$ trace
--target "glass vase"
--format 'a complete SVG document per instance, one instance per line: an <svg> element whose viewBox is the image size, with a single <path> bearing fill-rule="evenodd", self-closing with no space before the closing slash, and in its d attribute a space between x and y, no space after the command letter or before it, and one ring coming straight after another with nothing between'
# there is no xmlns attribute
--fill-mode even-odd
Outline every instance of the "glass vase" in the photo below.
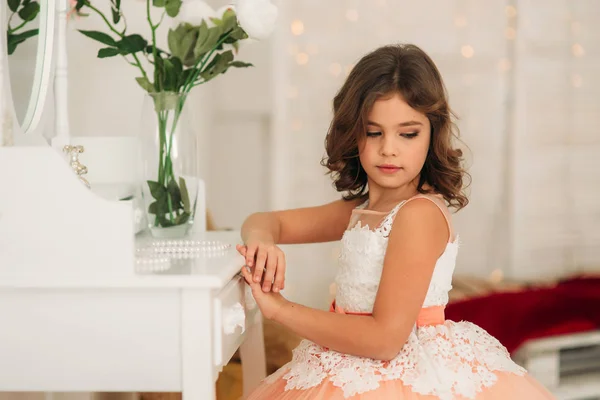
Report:
<svg viewBox="0 0 600 400"><path fill-rule="evenodd" d="M186 105L186 95L170 92L158 92L146 95L143 104L140 138L141 157L143 169L142 173L141 192L149 228L152 236L159 238L181 238L188 234L194 222L198 192L198 164L195 134L191 126Z"/></svg>

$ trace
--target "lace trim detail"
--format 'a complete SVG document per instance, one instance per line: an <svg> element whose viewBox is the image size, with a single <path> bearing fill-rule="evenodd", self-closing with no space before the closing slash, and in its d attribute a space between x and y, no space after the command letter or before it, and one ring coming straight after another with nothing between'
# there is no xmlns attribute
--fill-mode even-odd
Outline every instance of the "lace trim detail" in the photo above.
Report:
<svg viewBox="0 0 600 400"><path fill-rule="evenodd" d="M339 268L335 279L336 295L336 301L338 305L349 311L360 312L372 312L383 269L383 263L387 247L387 239L384 232L373 230L367 225L362 225L360 220L354 227L346 231L342 239L342 248L339 259ZM424 302L423 307L446 305L448 301L448 292L452 287L451 282L459 246L459 238L457 237L454 242L448 244L445 251L437 261L429 287Z"/></svg>
<svg viewBox="0 0 600 400"><path fill-rule="evenodd" d="M280 378L287 380L285 390L299 389L304 390L317 386L327 379L335 386L341 388L345 398L377 389L382 381L400 379L405 385L409 385L414 392L426 395L435 395L444 400L449 400L459 395L472 399L485 388L491 386L498 380L494 371L503 371L523 375L526 371L511 360L508 352L499 342L484 330L469 322L460 322L447 321L442 325L414 328L400 353L391 362L348 355L328 350L305 339L294 351L292 361L268 378L268 382L273 382Z"/></svg>

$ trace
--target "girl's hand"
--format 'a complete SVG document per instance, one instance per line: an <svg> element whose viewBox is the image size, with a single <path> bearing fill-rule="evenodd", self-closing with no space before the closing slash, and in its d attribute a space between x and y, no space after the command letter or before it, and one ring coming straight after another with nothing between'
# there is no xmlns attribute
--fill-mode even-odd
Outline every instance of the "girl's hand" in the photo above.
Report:
<svg viewBox="0 0 600 400"><path fill-rule="evenodd" d="M253 235L248 240L246 245L237 245L236 248L240 254L246 258L246 263L249 267L253 267L253 279L256 284L262 282L262 291L267 292L272 291L277 292L284 289L285 285L285 273L286 265L285 256L282 250L266 237L262 238L258 235Z"/></svg>
<svg viewBox="0 0 600 400"><path fill-rule="evenodd" d="M274 319L277 314L282 310L287 301L280 293L268 292L262 292L260 283L254 282L252 279L252 273L245 265L241 270L242 275L246 281L246 282L251 288L252 294L258 305L264 317L268 319Z"/></svg>

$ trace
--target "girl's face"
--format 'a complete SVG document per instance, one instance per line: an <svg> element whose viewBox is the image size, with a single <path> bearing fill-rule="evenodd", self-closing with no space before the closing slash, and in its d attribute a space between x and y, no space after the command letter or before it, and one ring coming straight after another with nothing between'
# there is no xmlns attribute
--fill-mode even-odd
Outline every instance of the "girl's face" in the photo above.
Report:
<svg viewBox="0 0 600 400"><path fill-rule="evenodd" d="M404 187L418 179L427 156L430 142L430 123L426 115L410 107L398 93L393 96L382 98L375 102L368 116L368 122L366 136L359 143L359 157L363 168L368 176L369 189L396 189Z"/></svg>

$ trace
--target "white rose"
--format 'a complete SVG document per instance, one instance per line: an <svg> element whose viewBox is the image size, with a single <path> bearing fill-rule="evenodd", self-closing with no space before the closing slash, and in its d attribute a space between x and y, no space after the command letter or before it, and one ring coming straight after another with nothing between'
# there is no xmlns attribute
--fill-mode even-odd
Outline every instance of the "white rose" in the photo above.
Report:
<svg viewBox="0 0 600 400"><path fill-rule="evenodd" d="M201 24L202 20L205 20L209 27L214 25L210 19L213 18L218 17L217 12L208 5L205 1L199 0L183 0L179 13L174 19L175 26L181 23L188 23L192 25L197 26Z"/></svg>
<svg viewBox="0 0 600 400"><path fill-rule="evenodd" d="M241 26L250 38L259 39L264 39L268 37L274 29L278 13L277 7L268 0L237 0L236 7L236 13Z"/></svg>

